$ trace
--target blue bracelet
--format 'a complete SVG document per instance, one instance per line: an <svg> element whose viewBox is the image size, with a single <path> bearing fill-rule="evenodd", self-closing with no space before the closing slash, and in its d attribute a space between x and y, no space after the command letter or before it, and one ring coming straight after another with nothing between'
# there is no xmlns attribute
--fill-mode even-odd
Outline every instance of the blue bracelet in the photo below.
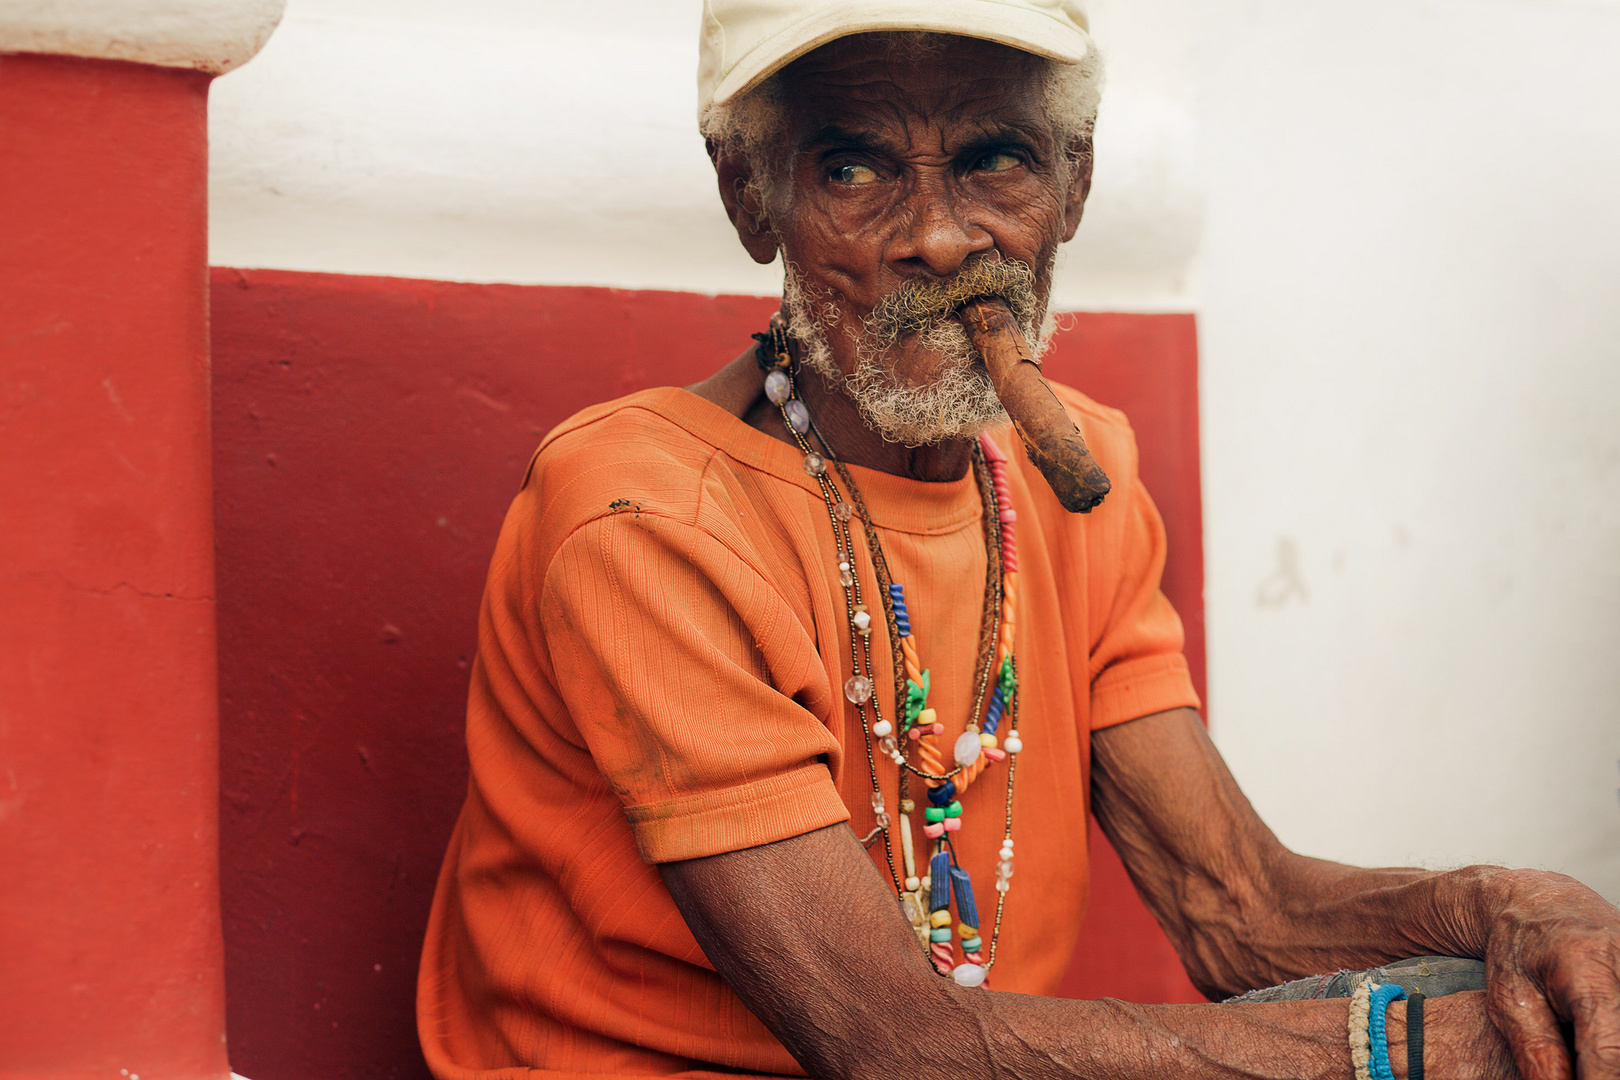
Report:
<svg viewBox="0 0 1620 1080"><path fill-rule="evenodd" d="M1373 990L1369 1003L1368 1027L1370 1043L1370 1055L1369 1070L1374 1080L1394 1080L1389 1054L1386 1030L1386 1010L1391 1003L1406 997L1406 991L1396 983L1381 984Z"/></svg>

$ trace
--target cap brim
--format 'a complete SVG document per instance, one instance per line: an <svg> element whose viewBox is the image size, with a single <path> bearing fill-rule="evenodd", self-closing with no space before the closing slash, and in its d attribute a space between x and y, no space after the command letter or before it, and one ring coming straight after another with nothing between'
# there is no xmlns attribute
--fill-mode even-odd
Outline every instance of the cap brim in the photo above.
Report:
<svg viewBox="0 0 1620 1080"><path fill-rule="evenodd" d="M827 43L854 34L883 31L926 31L991 40L1065 64L1079 64L1094 47L1087 32L1036 11L979 0L934 0L921 12L914 0L857 0L826 7L769 37L749 51L723 77L714 90L712 102L723 105L746 92L794 60Z"/></svg>

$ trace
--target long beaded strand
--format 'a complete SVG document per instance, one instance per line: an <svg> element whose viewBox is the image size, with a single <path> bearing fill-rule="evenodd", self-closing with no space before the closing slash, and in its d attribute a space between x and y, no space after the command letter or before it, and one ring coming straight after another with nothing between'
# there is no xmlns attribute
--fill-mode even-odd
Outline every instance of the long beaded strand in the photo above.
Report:
<svg viewBox="0 0 1620 1080"><path fill-rule="evenodd" d="M1023 749L1017 734L1016 666L1013 655L1017 569L1014 521L1005 475L1005 456L986 434L974 444L974 470L985 506L986 541L991 553L972 714L952 749L956 767L947 772L935 741L945 728L926 705L929 677L916 655L903 588L889 577L887 563L852 475L829 453L817 455L805 437L813 431L825 451L827 443L796 393L784 321L773 315L770 333L758 335L767 397L781 412L788 431L805 454L804 468L817 482L832 521L839 574L851 627L851 659L856 671L845 684L845 697L855 705L864 732L876 830L863 841L868 844L881 831L891 876L921 937L925 929L935 970L964 986L982 985L993 964L1011 875L1013 762L1009 761L1005 819L997 882L998 898L988 960L983 957L977 909L968 872L958 864L948 833L961 829L962 806L956 798L991 761L999 762ZM901 734L916 742L923 769L911 765L875 701L870 641L871 619L855 569L849 521L856 511L842 499L826 472L831 462L860 511L896 657L897 716ZM896 871L889 818L877 776L872 741L899 766L903 884ZM926 780L930 805L925 811L925 836L935 841L928 878L917 878L909 815L914 807L906 792L908 772ZM951 943L950 907L954 893L965 962L956 965ZM984 707L991 657L999 653L1000 666L989 708ZM1004 715L1010 721L1005 750L997 747L996 728ZM926 924L921 916L921 892L930 894Z"/></svg>

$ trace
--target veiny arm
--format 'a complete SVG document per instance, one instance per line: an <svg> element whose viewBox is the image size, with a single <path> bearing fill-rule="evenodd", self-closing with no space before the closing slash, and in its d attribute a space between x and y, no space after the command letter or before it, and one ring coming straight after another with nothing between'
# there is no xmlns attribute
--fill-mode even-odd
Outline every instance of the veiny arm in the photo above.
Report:
<svg viewBox="0 0 1620 1080"><path fill-rule="evenodd" d="M1311 1001L1253 1005L1142 1006L1113 1001L1071 1001L960 987L932 972L889 888L846 825L838 825L774 844L702 859L663 864L661 872L687 922L717 970L814 1078L939 1076L960 1080L976 1078L1092 1077L1110 1080L1236 1077L1349 1078L1351 1073L1345 1033L1345 1001ZM1505 1049L1489 1026L1481 994L1463 994L1433 1001L1426 1014L1431 1077L1511 1077ZM1404 1077L1404 1006L1397 1003L1388 1014L1396 1075Z"/></svg>
<svg viewBox="0 0 1620 1080"><path fill-rule="evenodd" d="M1485 958L1491 1018L1511 1043L1520 1070L1532 1080L1558 1080L1575 1075L1559 1024L1572 1024L1580 1080L1614 1080L1620 1076L1620 912L1578 882L1561 875L1478 866L1440 873L1414 869L1364 869L1301 856L1286 849L1256 815L1191 710L1174 710L1100 731L1093 736L1093 806L1101 825L1116 847L1142 896L1165 928L1197 985L1209 995L1224 995L1341 967L1363 968L1423 953Z"/></svg>

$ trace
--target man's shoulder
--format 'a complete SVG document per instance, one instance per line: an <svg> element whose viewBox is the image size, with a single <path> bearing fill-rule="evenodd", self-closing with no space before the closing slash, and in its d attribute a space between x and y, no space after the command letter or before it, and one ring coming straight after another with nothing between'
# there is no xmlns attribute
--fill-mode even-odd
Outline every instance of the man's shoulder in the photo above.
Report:
<svg viewBox="0 0 1620 1080"><path fill-rule="evenodd" d="M545 436L535 456L532 474L596 471L606 468L635 468L683 469L707 459L715 448L712 440L704 437L702 425L693 423L684 400L692 396L670 386L645 390L581 410L557 425Z"/></svg>
<svg viewBox="0 0 1620 1080"><path fill-rule="evenodd" d="M543 535L556 541L598 518L626 513L635 521L651 517L703 527L713 514L722 513L731 493L727 479L750 461L752 430L708 402L682 390L668 387L645 390L588 408L563 421L545 437L535 455L518 500Z"/></svg>

